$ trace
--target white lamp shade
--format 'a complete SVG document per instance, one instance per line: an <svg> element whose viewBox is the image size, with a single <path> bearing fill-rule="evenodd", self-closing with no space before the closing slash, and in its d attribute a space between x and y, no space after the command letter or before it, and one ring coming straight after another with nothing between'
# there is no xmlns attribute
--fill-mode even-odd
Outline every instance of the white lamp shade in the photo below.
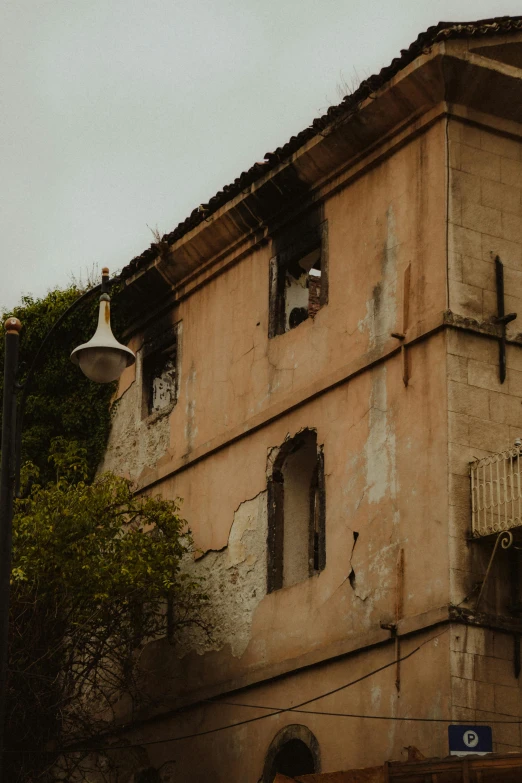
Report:
<svg viewBox="0 0 522 783"><path fill-rule="evenodd" d="M79 365L84 374L91 380L100 383L109 383L119 378L124 369L135 362L135 355L131 350L117 341L112 332L110 324L110 301L108 296L104 294L100 299L100 304L98 324L95 334L88 342L77 347L72 353L70 357L73 363Z"/></svg>

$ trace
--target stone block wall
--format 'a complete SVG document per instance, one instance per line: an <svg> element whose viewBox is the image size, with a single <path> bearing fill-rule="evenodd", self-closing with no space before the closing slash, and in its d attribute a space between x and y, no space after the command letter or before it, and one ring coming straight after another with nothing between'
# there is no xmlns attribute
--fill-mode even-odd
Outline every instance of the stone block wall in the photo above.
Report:
<svg viewBox="0 0 522 783"><path fill-rule="evenodd" d="M492 725L494 752L500 753L521 750L521 726L515 722L522 718L522 678L515 678L513 662L514 637L510 634L469 626L454 626L451 631L451 669L452 719L456 722L475 724L477 720L488 722Z"/></svg>
<svg viewBox="0 0 522 783"><path fill-rule="evenodd" d="M498 368L498 340L487 336L454 329L447 331L448 423L448 457L450 520L449 524L451 568L451 602L460 604L466 596L472 594L477 582L483 578L491 549L477 541L469 542L471 530L470 462L507 449L522 432L522 390L520 386L521 372L514 367L522 367L522 347L507 345L507 377L504 384L500 384ZM496 566L483 608L505 613L505 605L508 600L509 586L502 577L503 571ZM502 565L501 559L496 565Z"/></svg>
<svg viewBox="0 0 522 783"><path fill-rule="evenodd" d="M505 267L506 312L522 312L522 145L518 140L481 128L453 120L449 123L449 222L448 229L449 281L449 308L455 312L481 321L488 320L497 313L494 261L496 254L500 257ZM511 337L522 330L521 320L512 323L507 329Z"/></svg>
<svg viewBox="0 0 522 783"><path fill-rule="evenodd" d="M492 543L470 541L471 525L470 461L508 449L522 433L522 309L522 145L517 139L484 128L452 120L449 124L448 303L458 327L447 330L448 440L450 526L451 602L473 610L492 550ZM518 720L522 713L522 678L515 678L514 661L515 640L512 634L483 628L458 625L451 630L451 656L452 716L455 721L506 721L492 724L495 752L521 750L520 726L509 721ZM518 553L499 550L479 609L490 614L509 616L513 587L510 572ZM498 255L504 266L505 312L517 312L519 317L507 326L507 374L503 384L499 377L499 343L495 334L494 317L498 314L494 258Z"/></svg>
<svg viewBox="0 0 522 783"><path fill-rule="evenodd" d="M447 331L447 363L448 391L450 544L453 564L451 600L458 604L472 590L476 581L481 578L489 554L477 544L466 544L471 522L469 464L472 460L507 449L522 432L522 341L518 335L522 330L522 144L514 138L480 127L455 120L449 122L448 287L449 309L460 319L461 328ZM497 314L497 300L494 262L497 254L504 265L505 311L521 314L507 327L507 337L515 343L507 346L507 378L500 384L498 341L494 335L494 319ZM490 591L489 599L498 611L504 599Z"/></svg>

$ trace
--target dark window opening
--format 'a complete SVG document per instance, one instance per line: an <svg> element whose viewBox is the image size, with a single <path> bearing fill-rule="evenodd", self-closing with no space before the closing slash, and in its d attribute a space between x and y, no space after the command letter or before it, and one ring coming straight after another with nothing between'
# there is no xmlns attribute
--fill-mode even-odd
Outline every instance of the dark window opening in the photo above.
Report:
<svg viewBox="0 0 522 783"><path fill-rule="evenodd" d="M291 739L282 746L275 756L273 770L273 779L279 773L292 777L299 775L312 774L316 772L313 754L304 742L299 739Z"/></svg>
<svg viewBox="0 0 522 783"><path fill-rule="evenodd" d="M268 483L268 592L296 584L324 569L325 565L325 502L324 457L322 449L317 447L317 433L308 429L299 433L283 445L275 461Z"/></svg>
<svg viewBox="0 0 522 783"><path fill-rule="evenodd" d="M153 355L144 361L144 372L145 392L147 400L147 411L149 415L165 409L175 402L176 396L176 356L175 349L163 355Z"/></svg>
<svg viewBox="0 0 522 783"><path fill-rule="evenodd" d="M313 534L311 559L314 573L322 569L321 554L325 543L321 541L322 527L322 501L319 478L319 458L312 479L310 490L310 517Z"/></svg>
<svg viewBox="0 0 522 783"><path fill-rule="evenodd" d="M319 246L287 267L285 271L285 316L284 323L285 331L293 329L309 317L314 317L320 307L321 277L321 247Z"/></svg>
<svg viewBox="0 0 522 783"><path fill-rule="evenodd" d="M291 724L279 731L272 741L267 751L260 783L272 783L277 774L283 774L293 779L296 776L318 773L321 771L321 761L319 744L311 731L305 726L297 724Z"/></svg>
<svg viewBox="0 0 522 783"><path fill-rule="evenodd" d="M298 326L304 321L315 316L328 299L327 282L327 223L323 222L314 228L299 232L295 230L288 245L271 260L270 304L269 337L287 332Z"/></svg>
<svg viewBox="0 0 522 783"><path fill-rule="evenodd" d="M178 327L169 329L166 333L144 345L142 362L143 416L146 417L151 415L170 411L177 400L179 367L178 356Z"/></svg>

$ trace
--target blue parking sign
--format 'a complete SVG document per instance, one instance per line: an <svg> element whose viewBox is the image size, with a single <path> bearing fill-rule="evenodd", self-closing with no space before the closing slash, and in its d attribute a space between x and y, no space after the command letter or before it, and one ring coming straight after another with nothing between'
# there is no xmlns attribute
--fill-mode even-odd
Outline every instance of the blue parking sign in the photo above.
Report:
<svg viewBox="0 0 522 783"><path fill-rule="evenodd" d="M491 727L482 725L478 726L462 725L448 725L448 731L449 749L450 755L456 755L460 756L469 754L484 755L492 752L492 731Z"/></svg>

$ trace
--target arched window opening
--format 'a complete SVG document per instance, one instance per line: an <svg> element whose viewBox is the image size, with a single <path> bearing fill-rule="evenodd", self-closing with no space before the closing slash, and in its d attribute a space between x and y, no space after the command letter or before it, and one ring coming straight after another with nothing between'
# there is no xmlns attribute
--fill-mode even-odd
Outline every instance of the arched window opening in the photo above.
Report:
<svg viewBox="0 0 522 783"><path fill-rule="evenodd" d="M261 779L262 783L272 783L278 773L292 777L321 772L319 743L311 731L305 725L293 724L282 729L274 738L266 754L263 772Z"/></svg>
<svg viewBox="0 0 522 783"><path fill-rule="evenodd" d="M312 774L316 771L314 760L312 753L303 741L298 739L292 739L285 743L275 756L274 763L274 778L277 773L285 774L292 777L297 775Z"/></svg>
<svg viewBox="0 0 522 783"><path fill-rule="evenodd" d="M324 458L322 448L318 448L316 431L306 428L284 443L274 460L268 483L268 592L299 583L325 567L325 501Z"/></svg>

